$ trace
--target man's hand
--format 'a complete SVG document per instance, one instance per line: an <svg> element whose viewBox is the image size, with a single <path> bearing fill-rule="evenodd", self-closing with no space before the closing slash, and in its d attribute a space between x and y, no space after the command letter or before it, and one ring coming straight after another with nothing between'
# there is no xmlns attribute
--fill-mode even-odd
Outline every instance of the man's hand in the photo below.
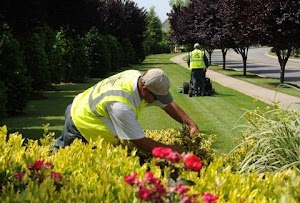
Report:
<svg viewBox="0 0 300 203"><path fill-rule="evenodd" d="M196 127L198 126L194 126L190 127L190 137L192 137L195 133L199 133L200 132L198 128Z"/></svg>

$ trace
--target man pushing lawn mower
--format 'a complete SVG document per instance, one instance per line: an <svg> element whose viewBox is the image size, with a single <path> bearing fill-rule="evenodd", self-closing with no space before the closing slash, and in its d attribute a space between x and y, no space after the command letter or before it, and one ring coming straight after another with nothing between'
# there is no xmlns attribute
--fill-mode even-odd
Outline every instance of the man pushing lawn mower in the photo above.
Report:
<svg viewBox="0 0 300 203"><path fill-rule="evenodd" d="M211 95L211 93L212 87L210 81L206 76L206 68L209 66L207 57L206 56L204 51L200 50L200 46L198 42L194 44L194 49L193 51L189 53L187 61L188 65L191 70L191 76L190 83L189 96L195 95L198 96ZM185 87L188 84L184 84Z"/></svg>

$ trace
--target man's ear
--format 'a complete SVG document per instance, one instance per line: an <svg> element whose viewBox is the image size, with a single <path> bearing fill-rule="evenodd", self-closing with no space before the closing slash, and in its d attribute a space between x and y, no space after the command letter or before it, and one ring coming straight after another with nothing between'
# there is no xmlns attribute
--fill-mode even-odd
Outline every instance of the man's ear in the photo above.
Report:
<svg viewBox="0 0 300 203"><path fill-rule="evenodd" d="M141 92L144 93L148 90L146 86L144 85L142 85L141 88Z"/></svg>

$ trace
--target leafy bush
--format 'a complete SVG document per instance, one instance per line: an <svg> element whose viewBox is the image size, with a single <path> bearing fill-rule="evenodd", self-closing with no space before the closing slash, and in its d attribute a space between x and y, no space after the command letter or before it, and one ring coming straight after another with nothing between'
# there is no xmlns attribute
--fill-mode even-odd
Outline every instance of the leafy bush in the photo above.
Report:
<svg viewBox="0 0 300 203"><path fill-rule="evenodd" d="M62 31L58 31L55 35L53 41L53 46L48 52L49 65L49 69L51 81L53 83L59 83L63 81L64 81L65 75L65 68L67 65L66 61L64 58L64 53L66 45L66 41L67 41L63 32Z"/></svg>
<svg viewBox="0 0 300 203"><path fill-rule="evenodd" d="M32 33L24 42L23 47L25 55L27 68L28 68L28 73L30 76L32 80L32 87L33 93L38 94L38 95L42 94L42 91L47 89L51 83L50 79L49 64L48 57L45 51L43 41L39 35L38 33Z"/></svg>
<svg viewBox="0 0 300 203"><path fill-rule="evenodd" d="M120 43L118 42L116 38L110 35L106 35L108 36L105 36L107 46L110 51L111 71L116 71L120 69L121 65L121 59L123 54L122 51L122 47Z"/></svg>
<svg viewBox="0 0 300 203"><path fill-rule="evenodd" d="M123 38L121 42L123 53L122 60L120 61L122 61L121 65L124 66L129 66L127 65L136 63L135 54L135 52L132 44L128 38L124 38L124 40Z"/></svg>
<svg viewBox="0 0 300 203"><path fill-rule="evenodd" d="M68 80L72 82L83 82L89 77L90 73L89 64L87 54L85 48L83 39L78 35L76 35L71 39L72 45L72 49L71 51L69 65L70 63L70 69L68 73L65 73L65 75L68 75Z"/></svg>
<svg viewBox="0 0 300 203"><path fill-rule="evenodd" d="M98 30L96 28L92 28L86 35L84 41L85 39L85 44L87 51L87 55L89 60L89 64L91 71L90 76L93 77L104 77L111 69L111 52L109 49L105 36L99 34Z"/></svg>
<svg viewBox="0 0 300 203"><path fill-rule="evenodd" d="M24 146L22 135L15 133L7 135L7 130L5 126L0 128L0 202L79 202L141 202L135 195L135 190L123 180L125 176L135 171L138 177L144 177L149 171L163 183L167 181L163 175L168 173L168 168L163 169L153 161L140 165L139 160L135 155L135 151L128 155L125 148L106 144L101 140L84 145L77 139L71 146L61 149L56 152L50 153L49 148L54 141L54 134L48 132L46 128L44 136L41 140L30 140ZM231 166L221 158L213 160L208 166L203 166L200 172L183 170L179 178L194 182L187 194L213 194L218 197L217 203L234 202L269 203L282 201L292 203L300 202L300 176L299 171L290 169L275 173L268 173L262 177L255 173L247 174L240 174L232 171ZM19 172L25 172L24 176ZM57 174L51 175L51 171ZM201 197L197 200L202 202ZM50 162L52 167L48 168ZM41 173L36 174L39 170Z"/></svg>
<svg viewBox="0 0 300 203"><path fill-rule="evenodd" d="M6 88L5 94L6 100L5 107L6 105L6 113L9 115L13 115L18 114L23 112L29 100L29 95L31 91L31 82L27 75L27 70L26 66L24 62L24 56L20 48L20 44L13 36L9 31L5 31L1 33L0 40L1 41L0 54L1 61L0 66L0 76L1 80ZM4 102L4 100L1 101Z"/></svg>
<svg viewBox="0 0 300 203"><path fill-rule="evenodd" d="M203 164L208 165L215 157L215 151L212 146L214 139L213 135L207 137L200 133L195 135L190 139L188 127L184 124L181 131L173 129L157 130L145 130L145 136L159 142L169 145L175 145L185 150L193 153L198 156L203 160ZM129 147L129 151L133 150L137 150L137 155L141 158L141 163L149 161L152 157L151 153L148 153L138 149L130 142L123 141L123 144Z"/></svg>
<svg viewBox="0 0 300 203"><path fill-rule="evenodd" d="M189 186L194 185L194 182L190 180L180 179L182 171L186 170L190 170L195 171L199 173L202 167L202 163L201 159L193 154L188 153L186 154L180 154L167 147L157 147L152 150L152 155L157 158L154 159L154 164L160 167L164 174L166 181L162 181L158 178L150 171L146 172L144 179L139 180L136 172L132 173L133 174L125 176L125 182L129 184L135 188L137 196L142 200L146 201L157 202L184 202L197 203L198 194L188 194L189 190ZM214 196L212 201L208 201L211 203L214 203L218 196Z"/></svg>
<svg viewBox="0 0 300 203"><path fill-rule="evenodd" d="M49 153L49 148L52 144L54 140L54 133L45 133L44 138L35 141L30 139L24 147L22 135L15 133L6 136L7 130L5 126L0 129L0 177L1 175L0 184L0 201L12 201L16 202L27 201L38 202L42 201L53 202L101 202L106 199L109 202L133 202L134 196L133 192L130 186L126 187L124 181L124 176L134 170L140 174L145 173L146 167L140 167L138 158L133 155L128 156L125 150L120 147L116 147L106 144L101 141L84 145L77 140L71 146L60 150L56 153ZM39 181L41 176L35 175L36 178L28 178L31 173L28 166L35 164L39 160L43 160L43 163L51 163L53 166L52 171L60 174L62 178L59 183L63 184L58 191L55 183L55 179L46 177ZM25 172L24 181L18 184L19 172ZM26 187L19 187L21 183L26 183ZM48 174L48 170L41 174Z"/></svg>
<svg viewBox="0 0 300 203"><path fill-rule="evenodd" d="M6 92L7 90L3 82L0 82L0 116L1 114L0 120L1 122L1 117L2 119L5 115L6 117L6 102L7 104L6 96Z"/></svg>

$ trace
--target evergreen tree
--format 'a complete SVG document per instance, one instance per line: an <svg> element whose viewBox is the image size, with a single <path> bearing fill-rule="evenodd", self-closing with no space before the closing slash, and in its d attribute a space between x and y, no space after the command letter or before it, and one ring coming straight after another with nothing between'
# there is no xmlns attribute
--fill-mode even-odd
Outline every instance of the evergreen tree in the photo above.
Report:
<svg viewBox="0 0 300 203"><path fill-rule="evenodd" d="M155 54L160 53L160 44L162 41L162 35L163 37L162 30L162 25L160 20L158 16L156 15L155 8L152 6L146 16L146 23L147 23L145 35L145 39L144 43L145 51L146 55L151 54Z"/></svg>
<svg viewBox="0 0 300 203"><path fill-rule="evenodd" d="M1 57L0 65L0 81L2 82L3 88L1 93L4 100L2 101L2 110L4 105L8 115L13 115L23 113L29 100L29 96L31 89L31 82L26 74L27 72L26 66L24 62L24 56L21 51L19 43L8 30L1 33L0 40L0 59ZM6 94L3 97L3 91ZM3 104L5 100L7 101Z"/></svg>
<svg viewBox="0 0 300 203"><path fill-rule="evenodd" d="M32 84L33 92L32 92L35 96L39 96L41 95L43 90L46 90L48 86L49 88L50 82L50 77L49 66L48 57L45 51L43 41L39 35L39 34L34 32L31 36L29 36L24 45L24 51L26 60L26 64L28 69L28 73L30 76L32 80Z"/></svg>
<svg viewBox="0 0 300 203"><path fill-rule="evenodd" d="M106 38L102 35L101 36L96 28L93 28L86 34L85 39L85 43L87 52L88 60L89 60L90 74L91 77L104 77L111 69L111 53L106 42Z"/></svg>

